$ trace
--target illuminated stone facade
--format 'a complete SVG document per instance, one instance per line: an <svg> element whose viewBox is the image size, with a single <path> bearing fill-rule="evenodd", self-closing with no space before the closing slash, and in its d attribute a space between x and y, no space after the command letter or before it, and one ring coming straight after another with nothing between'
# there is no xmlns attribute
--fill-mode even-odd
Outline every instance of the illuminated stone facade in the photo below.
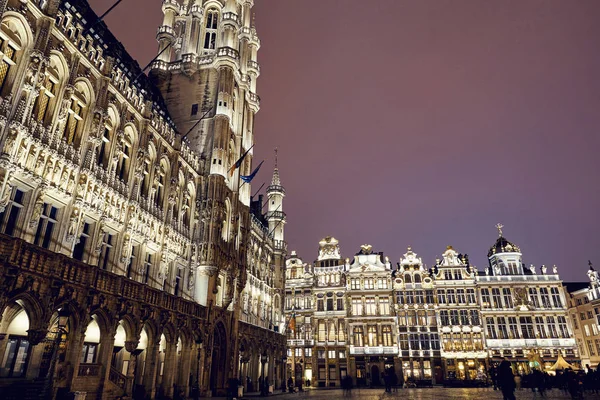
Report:
<svg viewBox="0 0 600 400"><path fill-rule="evenodd" d="M0 351L0 390L20 391L45 381L43 390L87 392L87 398L113 398L124 393L173 396L176 390L191 395L196 384L201 394L225 392L230 378L241 378L244 386L257 389L260 375L276 386L284 381L285 338L282 334L285 256L283 197L285 193L276 168L268 193L267 215L262 213L262 200L251 201L251 184L241 184L240 177L251 173L254 118L260 107L255 85L259 72L257 53L260 43L251 19L253 0L163 0L164 21L157 34L160 55L146 75L83 0L2 0L0 40ZM227 171L246 152L239 169Z"/></svg>
<svg viewBox="0 0 600 400"><path fill-rule="evenodd" d="M309 380L315 386L338 386L346 373L352 377L355 383L373 385L382 384L384 371L389 370L418 384L437 383L456 380L485 380L493 364L505 357L512 362L515 373L529 373L533 367L550 368L562 354L570 363L577 363L579 355L568 316L567 295L555 267L549 271L543 266L540 271L523 265L519 248L500 235L488 253L489 265L481 274L469 261L468 257L449 246L431 269L409 248L394 269L383 253L372 253L371 246L363 245L352 261L342 259L338 241L330 236L320 242L319 257L313 266L304 263L296 255L286 262L286 312L290 321L287 326L288 344L288 371L293 372L296 379Z"/></svg>
<svg viewBox="0 0 600 400"><path fill-rule="evenodd" d="M600 364L600 277L598 273L594 268L591 262L589 262L589 269L587 273L589 283L568 284L569 294L569 313L581 359L581 363L583 367L589 366L595 368Z"/></svg>

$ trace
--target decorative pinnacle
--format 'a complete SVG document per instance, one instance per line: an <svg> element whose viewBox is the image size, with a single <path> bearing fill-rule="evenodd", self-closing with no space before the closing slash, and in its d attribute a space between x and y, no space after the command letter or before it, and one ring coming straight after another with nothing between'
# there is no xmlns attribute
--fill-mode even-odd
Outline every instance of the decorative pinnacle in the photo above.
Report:
<svg viewBox="0 0 600 400"><path fill-rule="evenodd" d="M279 149L275 148L275 162L273 175L272 180L272 186L281 186L281 183L278 170L278 150Z"/></svg>
<svg viewBox="0 0 600 400"><path fill-rule="evenodd" d="M502 228L505 226L500 223L499 223L495 226L498 230L499 236L502 236L503 234Z"/></svg>

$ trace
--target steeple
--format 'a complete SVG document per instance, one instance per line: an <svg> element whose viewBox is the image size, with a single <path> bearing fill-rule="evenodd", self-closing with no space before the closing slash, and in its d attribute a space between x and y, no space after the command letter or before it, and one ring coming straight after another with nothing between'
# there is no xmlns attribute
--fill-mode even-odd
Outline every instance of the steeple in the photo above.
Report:
<svg viewBox="0 0 600 400"><path fill-rule="evenodd" d="M275 159L274 170L272 179L271 186L281 186L281 183L279 175L278 164L278 150L279 149L275 148Z"/></svg>
<svg viewBox="0 0 600 400"><path fill-rule="evenodd" d="M276 247L280 250L284 250L285 246L284 237L284 226L286 222L286 216L283 210L283 199L285 196L285 190L281 183L278 167L278 150L275 148L275 163L271 185L267 188L268 208L267 218L269 222L269 229L273 234L276 243Z"/></svg>

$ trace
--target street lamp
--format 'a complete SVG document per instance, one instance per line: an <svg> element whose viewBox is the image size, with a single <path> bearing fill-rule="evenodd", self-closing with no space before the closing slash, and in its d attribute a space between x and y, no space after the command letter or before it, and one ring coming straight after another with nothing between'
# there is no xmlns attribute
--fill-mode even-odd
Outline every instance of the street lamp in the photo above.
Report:
<svg viewBox="0 0 600 400"><path fill-rule="evenodd" d="M47 374L43 392L44 394L43 398L48 398L52 399L54 397L53 394L54 374L58 353L58 349L62 340L62 335L67 333L66 327L68 322L69 316L67 312L63 309L59 310L57 324L57 330L52 349L52 355L48 372Z"/></svg>

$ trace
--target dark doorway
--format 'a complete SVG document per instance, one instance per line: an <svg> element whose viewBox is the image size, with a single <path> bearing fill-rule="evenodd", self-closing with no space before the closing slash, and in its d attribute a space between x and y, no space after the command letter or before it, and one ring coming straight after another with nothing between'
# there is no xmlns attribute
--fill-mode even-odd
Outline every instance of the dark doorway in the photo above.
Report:
<svg viewBox="0 0 600 400"><path fill-rule="evenodd" d="M226 389L225 382L226 370L227 352L226 331L222 323L219 323L216 327L213 334L212 361L211 365L210 386L214 396L220 392L222 392Z"/></svg>
<svg viewBox="0 0 600 400"><path fill-rule="evenodd" d="M371 385L374 386L379 386L380 384L380 374L379 369L377 365L373 365L371 368Z"/></svg>
<svg viewBox="0 0 600 400"><path fill-rule="evenodd" d="M294 384L297 386L302 382L303 378L303 366L299 363L298 362L295 366L295 377Z"/></svg>

